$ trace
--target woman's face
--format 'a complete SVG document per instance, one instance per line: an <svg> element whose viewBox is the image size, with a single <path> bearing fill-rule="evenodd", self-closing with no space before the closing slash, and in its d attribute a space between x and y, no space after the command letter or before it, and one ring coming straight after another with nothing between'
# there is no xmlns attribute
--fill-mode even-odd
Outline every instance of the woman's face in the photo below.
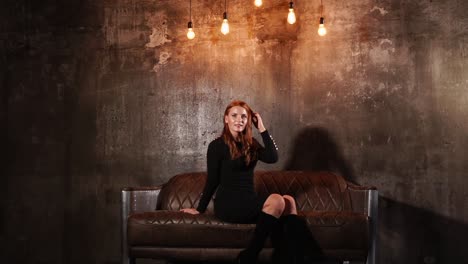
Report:
<svg viewBox="0 0 468 264"><path fill-rule="evenodd" d="M237 138L238 134L244 130L247 124L248 117L247 110L244 108L240 106L235 106L231 108L230 107L228 114L229 115L226 115L224 119L226 124L227 124L230 131L233 136Z"/></svg>

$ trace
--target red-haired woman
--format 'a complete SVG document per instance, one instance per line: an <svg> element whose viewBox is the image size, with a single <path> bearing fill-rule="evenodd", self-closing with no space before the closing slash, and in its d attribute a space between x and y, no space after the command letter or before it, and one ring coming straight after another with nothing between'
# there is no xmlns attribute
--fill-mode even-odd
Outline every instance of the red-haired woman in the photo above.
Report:
<svg viewBox="0 0 468 264"><path fill-rule="evenodd" d="M203 213L216 190L216 197L214 207L215 215L222 220L233 223L257 223L253 236L247 248L238 255L238 263L255 263L258 255L264 245L265 240L274 228L279 225L277 220L283 215L297 216L295 200L289 195L271 194L267 199L261 199L255 194L253 182L254 169L258 160L268 163L275 163L278 159L276 144L266 129L260 114L254 113L246 103L241 101L233 101L227 107L224 114L224 128L221 137L214 140L208 145L207 162L208 177L198 207L182 209L183 212L194 214ZM257 128L263 139L264 147L252 137L252 123Z"/></svg>

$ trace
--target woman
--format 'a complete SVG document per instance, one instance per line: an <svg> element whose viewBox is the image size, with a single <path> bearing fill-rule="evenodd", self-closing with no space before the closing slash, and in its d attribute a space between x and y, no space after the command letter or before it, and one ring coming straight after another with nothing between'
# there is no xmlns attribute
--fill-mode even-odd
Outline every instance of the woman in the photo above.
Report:
<svg viewBox="0 0 468 264"><path fill-rule="evenodd" d="M262 200L255 195L253 181L254 169L258 160L268 163L274 163L278 160L277 147L265 127L260 114L254 113L244 101L233 101L227 107L224 114L224 127L221 137L214 140L208 145L207 162L208 178L197 209L187 208L180 210L191 214L198 214L204 212L212 196L217 189L214 205L215 215L223 221L234 223L257 223L253 236L247 248L240 253L237 259L239 263L255 263L258 255L264 245L265 240L278 223L280 217L284 215L290 215L296 218L297 214L295 200L289 195L272 194L267 198ZM263 137L264 148L252 136L252 122Z"/></svg>

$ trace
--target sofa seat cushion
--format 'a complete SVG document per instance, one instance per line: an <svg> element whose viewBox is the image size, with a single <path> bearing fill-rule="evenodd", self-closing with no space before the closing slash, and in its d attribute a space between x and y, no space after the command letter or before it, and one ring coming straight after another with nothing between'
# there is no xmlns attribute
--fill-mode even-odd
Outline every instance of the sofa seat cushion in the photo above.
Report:
<svg viewBox="0 0 468 264"><path fill-rule="evenodd" d="M207 213L196 215L174 211L159 210L151 212L137 213L130 215L128 221L128 240L130 246L152 246L175 247L242 247L247 243L249 234L254 228L255 224L232 224L221 221L212 214Z"/></svg>
<svg viewBox="0 0 468 264"><path fill-rule="evenodd" d="M369 243L369 218L363 214L345 211L335 212L314 212L309 211L305 212L299 212L306 220L310 231L316 241L322 249L331 250L339 249L354 250L362 250L364 254L367 254Z"/></svg>
<svg viewBox="0 0 468 264"><path fill-rule="evenodd" d="M218 219L212 214L193 215L176 211L168 211L162 210L152 212L136 213L129 216L128 223L128 240L130 246L177 247L211 247L242 248L246 246L255 228L255 224L233 224L224 222ZM322 249L352 249L368 251L368 218L361 214L350 212L299 212L305 219L315 239Z"/></svg>

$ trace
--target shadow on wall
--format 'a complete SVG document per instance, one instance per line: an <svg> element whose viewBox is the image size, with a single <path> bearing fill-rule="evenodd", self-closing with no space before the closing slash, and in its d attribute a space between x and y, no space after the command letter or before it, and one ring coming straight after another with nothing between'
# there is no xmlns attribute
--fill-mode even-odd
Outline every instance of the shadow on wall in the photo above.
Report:
<svg viewBox="0 0 468 264"><path fill-rule="evenodd" d="M443 216L432 211L423 209L381 196L379 200L378 247L378 263L401 263L434 264L447 263L468 264L468 224ZM286 164L284 170L291 170L331 171L341 175L348 181L355 183L355 179L352 168L345 159L341 150L331 134L326 129L319 127L306 127L300 131L293 142L291 157ZM458 209L465 210L463 207Z"/></svg>
<svg viewBox="0 0 468 264"><path fill-rule="evenodd" d="M300 131L294 140L291 154L289 159L285 166L284 170L296 170L319 171L331 171L341 175L348 181L356 183L352 169L344 158L344 157L336 142L330 132L324 128L318 127L306 127Z"/></svg>
<svg viewBox="0 0 468 264"><path fill-rule="evenodd" d="M412 206L384 197L379 197L379 221L378 226L379 232L379 263L409 263L432 264L447 263L468 264L468 225L466 224L428 210L423 209Z"/></svg>

